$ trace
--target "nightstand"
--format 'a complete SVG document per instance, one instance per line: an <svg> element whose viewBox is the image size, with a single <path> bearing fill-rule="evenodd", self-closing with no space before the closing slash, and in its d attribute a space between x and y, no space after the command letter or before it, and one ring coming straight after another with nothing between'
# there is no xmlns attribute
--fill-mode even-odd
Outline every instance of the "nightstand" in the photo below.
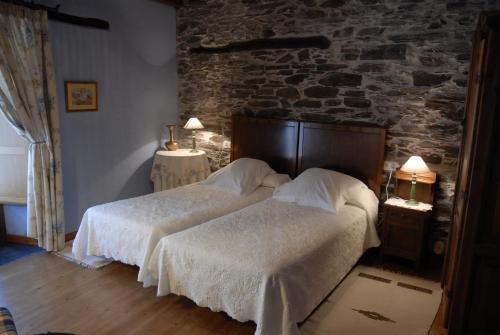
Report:
<svg viewBox="0 0 500 335"><path fill-rule="evenodd" d="M201 150L193 152L189 149L179 149L174 151L159 150L155 154L152 168L150 178L154 185L154 192L158 192L185 185L201 181L206 179L210 173L210 166L205 152Z"/></svg>
<svg viewBox="0 0 500 335"><path fill-rule="evenodd" d="M417 270L420 268L428 236L427 235L432 208L431 204L421 203L417 206L412 206L405 204L405 199L391 198L384 203L384 216L382 234L382 244L381 253L382 257L386 255L396 256L414 261Z"/></svg>

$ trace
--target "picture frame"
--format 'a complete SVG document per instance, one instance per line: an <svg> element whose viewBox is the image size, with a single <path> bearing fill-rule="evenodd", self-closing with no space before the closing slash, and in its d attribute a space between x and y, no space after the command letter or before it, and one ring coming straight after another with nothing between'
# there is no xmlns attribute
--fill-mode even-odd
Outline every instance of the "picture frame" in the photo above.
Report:
<svg viewBox="0 0 500 335"><path fill-rule="evenodd" d="M98 103L97 82L85 81L65 81L65 88L66 110L68 112L98 112Z"/></svg>

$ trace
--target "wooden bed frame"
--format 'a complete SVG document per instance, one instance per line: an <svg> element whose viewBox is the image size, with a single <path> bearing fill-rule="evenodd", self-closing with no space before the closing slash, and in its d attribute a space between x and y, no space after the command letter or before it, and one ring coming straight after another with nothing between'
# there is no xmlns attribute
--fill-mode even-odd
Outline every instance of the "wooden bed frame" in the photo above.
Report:
<svg viewBox="0 0 500 335"><path fill-rule="evenodd" d="M328 168L354 176L362 181L379 196L383 179L383 169L385 149L386 128L378 126L368 126L268 119L235 115L232 120L233 124L232 139L231 161L243 157L249 157L264 160L275 170L279 173L287 173L293 178L308 168L315 167Z"/></svg>

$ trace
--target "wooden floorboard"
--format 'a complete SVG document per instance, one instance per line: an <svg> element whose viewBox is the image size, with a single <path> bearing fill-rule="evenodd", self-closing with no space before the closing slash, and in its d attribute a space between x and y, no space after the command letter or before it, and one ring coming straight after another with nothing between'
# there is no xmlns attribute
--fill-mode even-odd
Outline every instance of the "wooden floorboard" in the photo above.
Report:
<svg viewBox="0 0 500 335"><path fill-rule="evenodd" d="M51 332L64 332L78 334L144 334L195 335L228 334L240 335L253 334L255 330L255 324L251 322L241 323L231 319L225 313L215 313L206 308L199 307L186 298L173 295L157 298L155 288L144 289L136 280L138 268L116 263L99 270L90 270L51 254L43 253L29 256L0 267L0 305L10 308L20 335Z"/></svg>

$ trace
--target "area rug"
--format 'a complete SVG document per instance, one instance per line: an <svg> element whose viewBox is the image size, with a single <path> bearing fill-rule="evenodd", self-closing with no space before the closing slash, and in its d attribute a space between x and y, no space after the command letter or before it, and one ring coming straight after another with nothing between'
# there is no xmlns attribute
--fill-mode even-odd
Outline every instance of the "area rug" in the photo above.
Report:
<svg viewBox="0 0 500 335"><path fill-rule="evenodd" d="M367 335L422 335L427 334L437 312L441 297L440 283L375 268L359 265L351 272L339 286L301 326L301 334L306 335Z"/></svg>
<svg viewBox="0 0 500 335"><path fill-rule="evenodd" d="M95 270L103 267L113 262L113 259L99 256L88 256L82 261L75 258L72 252L72 246L73 240L67 242L65 247L63 250L53 253L56 255L64 258L70 261L78 264L84 267Z"/></svg>
<svg viewBox="0 0 500 335"><path fill-rule="evenodd" d="M36 253L40 253L45 251L43 249L36 246L20 244L11 243L7 243L0 247L0 266L30 255Z"/></svg>

